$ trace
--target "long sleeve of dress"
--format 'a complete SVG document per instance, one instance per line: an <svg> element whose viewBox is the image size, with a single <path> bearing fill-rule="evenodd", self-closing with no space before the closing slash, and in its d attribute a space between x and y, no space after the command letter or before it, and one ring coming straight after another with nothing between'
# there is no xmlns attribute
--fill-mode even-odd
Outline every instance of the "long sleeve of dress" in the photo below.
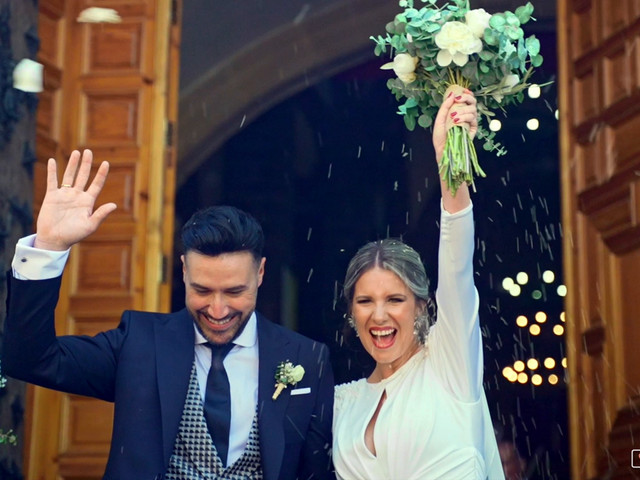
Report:
<svg viewBox="0 0 640 480"><path fill-rule="evenodd" d="M483 359L478 314L478 296L473 277L474 228L473 220L472 204L455 214L449 214L442 207L438 264L438 282L436 296L438 311L436 324L429 335L429 352L447 390L459 400L472 402L477 400L482 391Z"/></svg>

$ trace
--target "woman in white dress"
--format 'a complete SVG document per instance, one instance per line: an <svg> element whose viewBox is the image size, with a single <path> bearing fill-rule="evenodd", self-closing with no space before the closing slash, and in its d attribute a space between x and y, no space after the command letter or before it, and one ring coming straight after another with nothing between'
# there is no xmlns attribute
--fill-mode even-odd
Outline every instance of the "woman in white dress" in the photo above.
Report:
<svg viewBox="0 0 640 480"><path fill-rule="evenodd" d="M361 248L351 261L347 270L344 287L350 321L364 347L377 363L369 378L336 386L333 428L333 457L337 478L347 480L500 480L504 477L482 383L483 365L482 346L478 315L478 297L473 278L474 225L468 185L461 185L454 197L441 182L442 193L437 292L437 322L429 331L427 314L428 284L424 268L419 256L413 249L400 241L389 239L370 243ZM446 135L446 118L453 118L457 125L467 124L472 137L477 129L476 100L468 90L459 96L445 99L434 122L433 143L438 163L442 157ZM454 115L454 103L460 109Z"/></svg>

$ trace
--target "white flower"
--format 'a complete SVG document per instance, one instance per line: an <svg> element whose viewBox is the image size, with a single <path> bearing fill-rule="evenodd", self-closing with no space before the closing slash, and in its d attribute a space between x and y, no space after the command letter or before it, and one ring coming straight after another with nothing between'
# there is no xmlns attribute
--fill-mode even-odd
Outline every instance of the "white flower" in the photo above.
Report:
<svg viewBox="0 0 640 480"><path fill-rule="evenodd" d="M511 89L517 85L520 80L518 75L514 74L509 74L502 79L500 83L500 90L496 93L491 95L497 102L501 102L505 93L509 93Z"/></svg>
<svg viewBox="0 0 640 480"><path fill-rule="evenodd" d="M483 38L485 29L489 27L489 22L492 15L487 12L482 8L468 11L465 15L466 24L476 37Z"/></svg>
<svg viewBox="0 0 640 480"><path fill-rule="evenodd" d="M416 78L415 70L418 63L419 59L410 55L407 53L400 53L395 56L393 62L389 62L379 67L384 70L393 69L398 78L404 83L407 84L412 83Z"/></svg>
<svg viewBox="0 0 640 480"><path fill-rule="evenodd" d="M294 367L290 373L291 379L296 383L300 381L303 377L305 372L304 368L300 365L298 365Z"/></svg>
<svg viewBox="0 0 640 480"><path fill-rule="evenodd" d="M452 61L457 65L461 67L465 65L468 61L468 55L482 51L482 42L471 30L467 25L461 22L452 21L444 24L440 31L436 34L434 39L437 46L441 49L437 56L437 62L439 66L444 67L448 66Z"/></svg>

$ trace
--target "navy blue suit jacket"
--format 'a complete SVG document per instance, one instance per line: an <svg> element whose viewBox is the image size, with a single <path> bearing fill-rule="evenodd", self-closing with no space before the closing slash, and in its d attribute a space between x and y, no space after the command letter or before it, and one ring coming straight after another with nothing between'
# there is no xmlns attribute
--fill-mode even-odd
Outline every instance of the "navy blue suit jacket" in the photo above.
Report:
<svg viewBox="0 0 640 480"><path fill-rule="evenodd" d="M166 470L172 453L186 396L194 355L194 330L192 316L185 310L170 314L124 311L119 327L94 336L55 336L54 311L58 299L60 279L20 281L8 274L9 288L3 350L2 369L7 375L48 388L114 402L115 408L111 448L104 478L123 480L161 479ZM258 314L259 368L258 411L261 455L265 480L325 479L334 478L329 454L333 405L333 377L327 347L273 323ZM290 396L291 387L284 390L277 400L272 400L275 382L274 376L277 365L286 359L305 368L305 375L295 388L310 388L309 394Z"/></svg>

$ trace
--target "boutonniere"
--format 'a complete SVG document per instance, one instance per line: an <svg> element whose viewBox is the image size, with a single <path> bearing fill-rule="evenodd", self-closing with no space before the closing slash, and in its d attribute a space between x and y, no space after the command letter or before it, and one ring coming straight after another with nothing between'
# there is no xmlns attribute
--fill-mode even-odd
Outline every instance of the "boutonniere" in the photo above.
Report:
<svg viewBox="0 0 640 480"><path fill-rule="evenodd" d="M285 388L289 385L295 385L303 378L305 371L301 365L294 365L288 360L279 364L276 370L275 376L276 384L276 389L272 397L273 400L276 400L284 388Z"/></svg>

